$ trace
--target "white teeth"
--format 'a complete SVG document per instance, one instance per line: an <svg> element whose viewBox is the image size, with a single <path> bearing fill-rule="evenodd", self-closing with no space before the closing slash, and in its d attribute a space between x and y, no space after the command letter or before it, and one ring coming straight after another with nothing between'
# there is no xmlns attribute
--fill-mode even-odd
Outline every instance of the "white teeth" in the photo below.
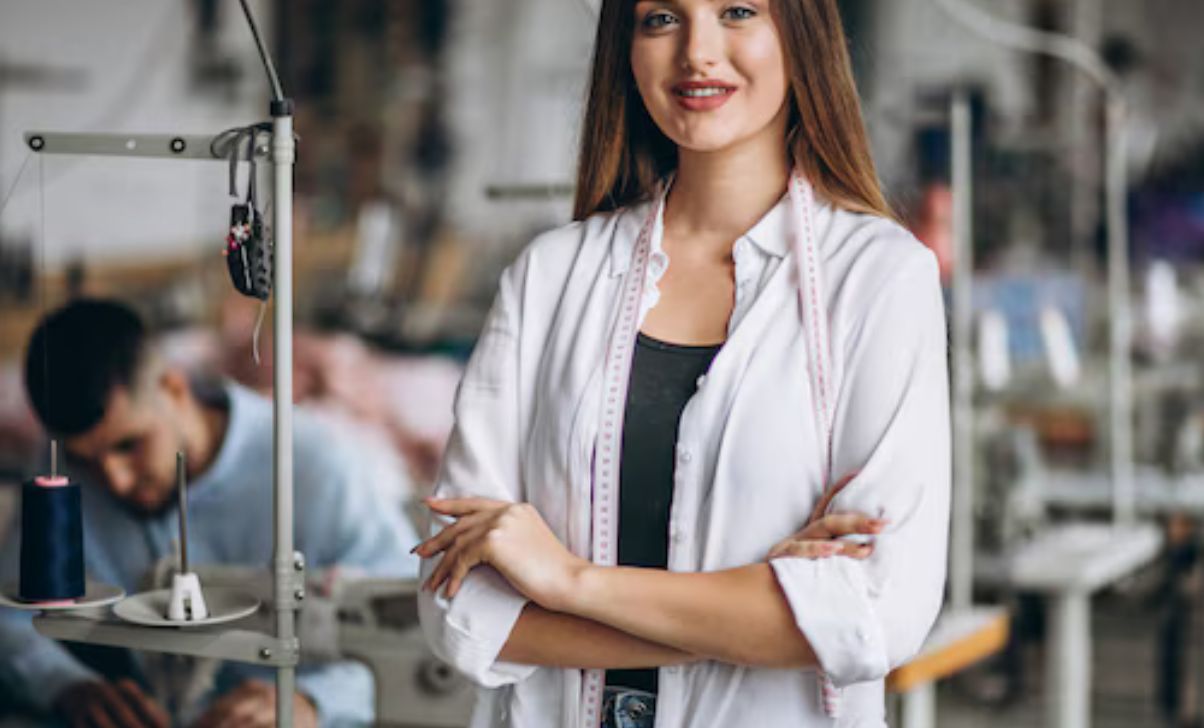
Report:
<svg viewBox="0 0 1204 728"><path fill-rule="evenodd" d="M728 89L716 87L706 87L708 88L685 89L678 90L679 95L687 97L706 97L722 95L728 93Z"/></svg>

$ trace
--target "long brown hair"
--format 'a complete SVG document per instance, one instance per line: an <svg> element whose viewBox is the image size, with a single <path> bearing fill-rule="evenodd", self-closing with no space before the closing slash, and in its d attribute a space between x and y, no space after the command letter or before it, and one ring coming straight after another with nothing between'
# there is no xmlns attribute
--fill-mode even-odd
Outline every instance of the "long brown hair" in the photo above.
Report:
<svg viewBox="0 0 1204 728"><path fill-rule="evenodd" d="M809 179L820 196L843 208L893 217L878 180L861 115L841 18L834 0L771 0L771 7L781 40L790 85L788 133L783 141L795 166ZM635 26L632 0L603 0L595 43L589 94L582 128L573 219L581 220L598 211L611 210L649 198L659 181L677 167L677 146L660 131L644 106L629 63Z"/></svg>

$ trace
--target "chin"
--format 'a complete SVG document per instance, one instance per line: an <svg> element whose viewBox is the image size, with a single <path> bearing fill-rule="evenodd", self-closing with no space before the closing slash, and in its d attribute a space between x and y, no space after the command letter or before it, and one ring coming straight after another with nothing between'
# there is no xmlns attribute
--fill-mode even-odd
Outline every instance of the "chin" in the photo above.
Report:
<svg viewBox="0 0 1204 728"><path fill-rule="evenodd" d="M166 512L169 508L170 499L164 499L152 502L147 502L130 499L122 500L122 502L126 509L137 516L148 517L153 517L161 515Z"/></svg>
<svg viewBox="0 0 1204 728"><path fill-rule="evenodd" d="M714 153L733 148L754 137L755 133L737 129L733 129L717 123L695 123L688 128L676 130L673 134L666 134L680 150L698 153Z"/></svg>
<svg viewBox="0 0 1204 728"><path fill-rule="evenodd" d="M681 151L687 151L700 154L721 152L734 147L744 141L744 137L738 137L728 134L698 134L686 136L673 140Z"/></svg>

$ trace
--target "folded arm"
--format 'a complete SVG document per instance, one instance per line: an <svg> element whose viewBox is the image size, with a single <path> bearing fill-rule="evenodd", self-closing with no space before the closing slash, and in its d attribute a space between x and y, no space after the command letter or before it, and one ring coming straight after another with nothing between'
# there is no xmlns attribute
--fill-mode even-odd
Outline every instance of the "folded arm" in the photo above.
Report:
<svg viewBox="0 0 1204 728"><path fill-rule="evenodd" d="M687 652L646 640L592 620L569 614L551 611L530 602L523 609L499 654L499 660L520 664L582 669L636 669L682 664L700 659Z"/></svg>

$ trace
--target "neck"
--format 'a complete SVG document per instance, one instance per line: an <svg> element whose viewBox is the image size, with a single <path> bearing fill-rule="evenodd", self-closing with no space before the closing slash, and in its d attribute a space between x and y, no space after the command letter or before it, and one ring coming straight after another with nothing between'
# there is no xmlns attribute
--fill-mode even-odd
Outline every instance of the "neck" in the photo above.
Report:
<svg viewBox="0 0 1204 728"><path fill-rule="evenodd" d="M208 471L216 458L225 437L229 416L228 411L223 407L199 401L194 396L193 403L195 415L192 419L195 424L190 429L190 434L185 436L185 448L187 455L189 481L194 481Z"/></svg>
<svg viewBox="0 0 1204 728"><path fill-rule="evenodd" d="M786 191L790 173L788 160L779 135L770 134L727 149L711 152L700 152L679 148L678 167L665 209L665 232L675 240L694 241L711 241L710 245L730 246L772 208Z"/></svg>

